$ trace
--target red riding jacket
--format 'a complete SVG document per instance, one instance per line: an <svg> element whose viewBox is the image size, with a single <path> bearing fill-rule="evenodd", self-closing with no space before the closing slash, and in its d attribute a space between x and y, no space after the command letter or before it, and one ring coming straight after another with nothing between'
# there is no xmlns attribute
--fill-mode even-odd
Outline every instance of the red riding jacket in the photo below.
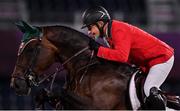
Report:
<svg viewBox="0 0 180 111"><path fill-rule="evenodd" d="M170 46L151 35L144 31L136 27L126 23L119 21L114 20L112 21L111 30L111 36L109 40L108 41L111 47L112 48L108 48L101 46L99 47L97 55L99 57L110 60L120 62L124 62L132 64L134 64L141 67L145 71L149 71L149 68L154 65L165 62L166 61L173 55L174 55L174 49L170 47Z"/></svg>

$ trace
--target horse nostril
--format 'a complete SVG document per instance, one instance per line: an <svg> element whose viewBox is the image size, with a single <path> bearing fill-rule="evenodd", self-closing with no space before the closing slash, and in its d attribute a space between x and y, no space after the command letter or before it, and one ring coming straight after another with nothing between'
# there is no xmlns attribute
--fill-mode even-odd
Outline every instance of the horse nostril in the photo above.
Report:
<svg viewBox="0 0 180 111"><path fill-rule="evenodd" d="M12 88L13 88L17 95L29 95L31 90L29 86L27 84L26 80L19 78L12 78L11 83Z"/></svg>
<svg viewBox="0 0 180 111"><path fill-rule="evenodd" d="M14 85L14 88L19 89L20 87L16 82Z"/></svg>
<svg viewBox="0 0 180 111"><path fill-rule="evenodd" d="M15 79L13 85L14 88L18 90L18 89L22 89L21 88L26 86L26 84L24 80L19 79Z"/></svg>

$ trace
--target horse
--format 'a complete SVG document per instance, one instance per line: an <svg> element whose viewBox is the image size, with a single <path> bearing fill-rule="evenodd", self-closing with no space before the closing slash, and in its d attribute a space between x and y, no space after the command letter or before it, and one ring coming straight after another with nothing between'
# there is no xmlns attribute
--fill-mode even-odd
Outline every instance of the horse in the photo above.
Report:
<svg viewBox="0 0 180 111"><path fill-rule="evenodd" d="M38 86L38 76L42 75L42 72L50 67L53 63L57 62L61 63L64 68L68 71L64 88L63 86L63 91L60 91L62 104L65 109L116 109L127 110L132 108L129 97L129 82L131 77L134 72L134 68L129 65L129 64L113 62L96 57L94 53L89 49L88 44L91 38L83 33L69 27L57 25L53 26L43 26L39 27L35 26L32 26L22 21L17 24L20 30L24 33L23 37L22 42L19 48L18 55L14 70L12 74L11 82L11 86L15 91L19 95L28 95L30 92L32 86ZM58 69L61 70L62 67Z"/></svg>

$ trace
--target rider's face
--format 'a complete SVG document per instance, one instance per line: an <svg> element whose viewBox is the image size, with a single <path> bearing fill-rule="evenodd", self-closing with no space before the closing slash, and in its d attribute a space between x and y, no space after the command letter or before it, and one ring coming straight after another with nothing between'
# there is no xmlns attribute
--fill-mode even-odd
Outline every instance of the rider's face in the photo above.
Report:
<svg viewBox="0 0 180 111"><path fill-rule="evenodd" d="M88 29L88 34L91 36L89 37L95 38L99 36L100 34L99 30L96 25L91 25L87 27Z"/></svg>

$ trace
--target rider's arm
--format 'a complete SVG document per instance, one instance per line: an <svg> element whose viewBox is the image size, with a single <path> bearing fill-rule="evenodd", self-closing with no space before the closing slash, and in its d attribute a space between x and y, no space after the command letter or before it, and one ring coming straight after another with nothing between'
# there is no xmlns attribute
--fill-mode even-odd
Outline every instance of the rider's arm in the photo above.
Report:
<svg viewBox="0 0 180 111"><path fill-rule="evenodd" d="M126 33L124 31L120 30L116 30L114 34L112 36L112 41L114 46L113 49L108 48L101 46L98 51L97 56L102 58L114 61L121 62L127 62L128 60L131 44L131 37L126 35Z"/></svg>

